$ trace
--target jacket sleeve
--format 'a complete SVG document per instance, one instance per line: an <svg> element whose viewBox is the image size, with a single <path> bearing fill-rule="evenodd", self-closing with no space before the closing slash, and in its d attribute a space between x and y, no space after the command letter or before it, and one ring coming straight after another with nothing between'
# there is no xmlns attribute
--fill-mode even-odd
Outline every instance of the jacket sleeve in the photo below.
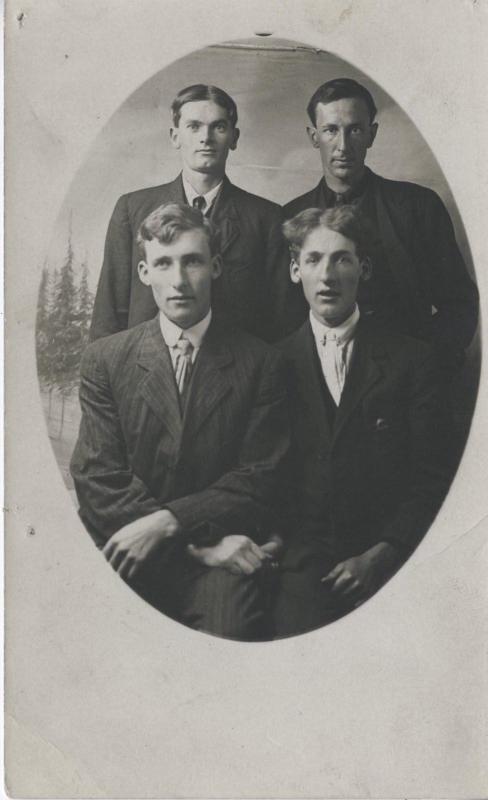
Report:
<svg viewBox="0 0 488 800"><path fill-rule="evenodd" d="M132 271L133 232L129 216L127 196L123 195L117 202L110 220L105 241L104 257L96 294L90 330L90 337L92 341L127 328Z"/></svg>
<svg viewBox="0 0 488 800"><path fill-rule="evenodd" d="M134 520L160 509L161 505L150 493L144 483L132 472L128 462L123 435L116 405L112 396L109 379L97 343L87 348L83 357L81 367L80 398L82 416L78 440L71 461L71 470L80 507L80 517L98 545L105 543L115 531Z"/></svg>
<svg viewBox="0 0 488 800"><path fill-rule="evenodd" d="M432 318L432 342L450 348L456 348L460 352L469 345L475 332L478 318L478 289L469 275L457 244L451 219L442 201L434 192L427 191L419 210L418 230L423 231L424 249L429 261L430 296L437 312Z"/></svg>
<svg viewBox="0 0 488 800"><path fill-rule="evenodd" d="M395 544L403 553L408 553L416 547L434 520L448 491L455 469L453 456L449 448L449 422L445 399L442 395L442 384L438 359L430 346L427 355L420 358L412 359L410 370L410 387L407 415L410 457L408 471L404 479L404 493L393 515L387 523L380 539Z"/></svg>
<svg viewBox="0 0 488 800"><path fill-rule="evenodd" d="M283 481L290 441L288 405L285 389L281 357L277 353L273 353L264 361L259 385L247 422L236 465L206 489L164 504L178 519L184 530L189 532L193 530L198 541L198 530L214 526L228 533L249 533L272 529L275 522L275 514L280 504Z"/></svg>

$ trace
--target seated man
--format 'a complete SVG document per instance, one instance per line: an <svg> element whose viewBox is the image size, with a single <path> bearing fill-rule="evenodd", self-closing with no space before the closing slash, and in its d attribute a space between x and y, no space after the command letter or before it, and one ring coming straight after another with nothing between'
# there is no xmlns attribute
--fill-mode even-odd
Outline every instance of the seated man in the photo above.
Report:
<svg viewBox="0 0 488 800"><path fill-rule="evenodd" d="M80 516L112 567L141 595L166 614L196 629L245 640L265 637L263 569L277 549L277 540L267 540L289 443L288 416L279 353L257 339L212 318L211 287L221 270L216 230L200 211L177 203L160 206L143 221L138 236L140 250L139 277L152 291L160 313L152 320L90 344L82 360L80 394L83 416L71 468L80 505Z"/></svg>
<svg viewBox="0 0 488 800"><path fill-rule="evenodd" d="M282 563L281 588L276 609L276 631L279 636L292 635L321 626L341 616L368 598L388 579L419 542L434 519L449 486L450 471L443 454L444 427L436 364L430 345L407 336L382 331L371 318L360 316L356 301L360 281L368 279L372 268L367 255L367 231L356 207L346 206L325 210L310 207L283 225L292 255L291 274L293 282L301 284L310 309L305 325L282 344L289 363L291 389L293 458L295 499L290 520L290 544Z"/></svg>

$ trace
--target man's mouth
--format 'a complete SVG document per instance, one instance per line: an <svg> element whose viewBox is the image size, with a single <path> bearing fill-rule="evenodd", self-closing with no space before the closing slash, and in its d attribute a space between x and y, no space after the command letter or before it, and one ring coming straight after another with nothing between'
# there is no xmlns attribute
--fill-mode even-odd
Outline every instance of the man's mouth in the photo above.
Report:
<svg viewBox="0 0 488 800"><path fill-rule="evenodd" d="M322 299L327 300L334 300L340 297L340 293L332 290L325 290L317 293L317 296Z"/></svg>
<svg viewBox="0 0 488 800"><path fill-rule="evenodd" d="M191 296L181 295L183 296L173 296L168 298L168 301L175 302L186 302L190 301L194 298Z"/></svg>

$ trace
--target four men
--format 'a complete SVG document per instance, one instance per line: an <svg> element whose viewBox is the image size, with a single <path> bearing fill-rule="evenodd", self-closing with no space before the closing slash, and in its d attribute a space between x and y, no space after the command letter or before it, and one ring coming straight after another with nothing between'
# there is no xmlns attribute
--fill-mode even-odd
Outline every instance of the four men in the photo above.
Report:
<svg viewBox="0 0 488 800"><path fill-rule="evenodd" d="M324 174L318 188L287 205L283 238L278 206L232 186L225 176L225 159L238 142L237 112L234 101L217 87L197 85L181 91L172 105L171 142L182 154L183 172L173 183L133 193L119 199L110 223L92 324L93 343L83 357L80 393L83 417L71 466L83 520L114 569L159 610L196 629L245 640L293 635L335 620L374 593L398 568L428 529L447 491L454 469L445 451L447 412L440 381L440 366L458 363L477 326L477 292L465 269L445 207L434 193L417 185L384 180L363 165L377 132L376 109L369 91L352 80L339 79L320 86L309 103L311 141L320 151ZM259 340L276 340L283 331L297 331L276 349Z"/></svg>

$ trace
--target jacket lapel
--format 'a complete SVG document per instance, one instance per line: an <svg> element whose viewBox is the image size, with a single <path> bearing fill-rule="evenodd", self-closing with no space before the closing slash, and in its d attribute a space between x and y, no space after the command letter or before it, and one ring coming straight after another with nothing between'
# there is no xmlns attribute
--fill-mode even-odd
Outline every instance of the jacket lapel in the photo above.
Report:
<svg viewBox="0 0 488 800"><path fill-rule="evenodd" d="M185 442L191 442L202 426L224 398L232 389L232 384L224 369L233 361L233 355L225 340L225 333L217 323L213 321L207 333L195 363L195 367L191 381L183 419L183 436Z"/></svg>
<svg viewBox="0 0 488 800"><path fill-rule="evenodd" d="M173 181L165 186L164 199L161 201L165 203L172 202L178 202L187 205L188 203L184 190L182 176L181 172Z"/></svg>
<svg viewBox="0 0 488 800"><path fill-rule="evenodd" d="M381 342L372 337L364 327L364 324L360 321L356 332L351 366L347 377L342 396L337 412L334 429L333 439L336 441L344 427L362 399L378 381L383 375L382 363L384 359L385 352Z"/></svg>
<svg viewBox="0 0 488 800"><path fill-rule="evenodd" d="M318 367L315 341L309 320L306 320L295 336L294 351L294 360L298 378L296 382L296 389L299 393L301 398L300 406L308 410L310 419L317 430L317 436L330 440L332 433L323 396L322 379Z"/></svg>
<svg viewBox="0 0 488 800"><path fill-rule="evenodd" d="M155 414L165 426L175 442L179 442L181 436L182 424L178 392L174 376L174 372L169 351L164 341L159 324L159 315L148 323L141 344L138 359L139 366L147 373L141 382L140 391L145 400Z"/></svg>
<svg viewBox="0 0 488 800"><path fill-rule="evenodd" d="M223 185L210 214L211 220L219 228L221 236L221 246L220 251L223 256L239 235L239 220L233 197L233 187L228 178L224 175Z"/></svg>

